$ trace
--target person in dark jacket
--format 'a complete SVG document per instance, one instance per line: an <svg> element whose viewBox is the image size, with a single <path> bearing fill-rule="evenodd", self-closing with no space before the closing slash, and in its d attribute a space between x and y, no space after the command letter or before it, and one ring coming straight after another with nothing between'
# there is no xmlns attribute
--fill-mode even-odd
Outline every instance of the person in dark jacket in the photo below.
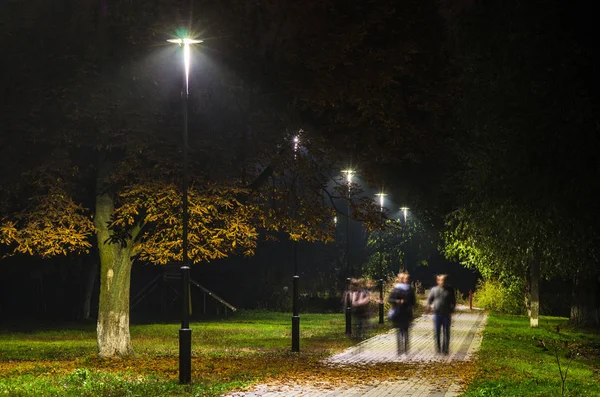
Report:
<svg viewBox="0 0 600 397"><path fill-rule="evenodd" d="M451 321L451 316L454 311L456 304L456 299L454 290L451 286L447 284L447 275L443 274L437 276L437 286L432 288L429 294L427 301L428 309L433 311L434 330L436 347L437 352L445 355L449 354L450 333ZM443 330L443 338L440 337Z"/></svg>
<svg viewBox="0 0 600 397"><path fill-rule="evenodd" d="M409 348L409 328L413 318L413 308L416 302L414 289L410 286L410 277L408 273L399 273L398 278L399 283L395 284L388 298L388 302L392 304L392 311L390 319L397 330L397 351L398 355L407 353Z"/></svg>

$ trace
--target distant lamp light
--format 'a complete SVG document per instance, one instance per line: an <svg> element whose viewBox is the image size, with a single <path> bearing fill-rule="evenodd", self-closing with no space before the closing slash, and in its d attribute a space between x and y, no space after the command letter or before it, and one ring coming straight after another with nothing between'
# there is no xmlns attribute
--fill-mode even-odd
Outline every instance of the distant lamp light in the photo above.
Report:
<svg viewBox="0 0 600 397"><path fill-rule="evenodd" d="M293 141L294 145L293 148L294 154L294 158L296 158L296 155L299 148L300 141L300 137L297 135L293 137Z"/></svg>
<svg viewBox="0 0 600 397"><path fill-rule="evenodd" d="M355 170L351 169L341 170L342 173L346 174L347 183L349 184L352 183L352 177L356 172Z"/></svg>
<svg viewBox="0 0 600 397"><path fill-rule="evenodd" d="M337 216L334 216L333 220L335 225L337 225L338 221L338 220Z"/></svg>
<svg viewBox="0 0 600 397"><path fill-rule="evenodd" d="M382 192L380 193L378 193L374 195L379 197L380 207L381 211L383 211L384 205L384 199L387 194Z"/></svg>
<svg viewBox="0 0 600 397"><path fill-rule="evenodd" d="M400 208L403 213L404 219L405 223L407 219L407 212L409 208L407 207L404 207Z"/></svg>

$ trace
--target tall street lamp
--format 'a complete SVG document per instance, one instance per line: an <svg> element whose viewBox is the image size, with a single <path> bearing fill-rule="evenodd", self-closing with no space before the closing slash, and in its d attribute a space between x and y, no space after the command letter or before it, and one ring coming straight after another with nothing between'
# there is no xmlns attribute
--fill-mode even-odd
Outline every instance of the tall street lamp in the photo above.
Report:
<svg viewBox="0 0 600 397"><path fill-rule="evenodd" d="M409 209L408 207L403 207L399 209L402 211L404 219L404 227L406 228L407 217L407 213ZM406 271L407 267L406 255L406 251L404 248L404 260L403 269L400 269L400 271ZM403 243L403 249L406 245L406 243Z"/></svg>
<svg viewBox="0 0 600 397"><path fill-rule="evenodd" d="M382 236L379 255L380 256L379 265L379 291L380 295L379 304L379 324L384 324L384 314L383 291L383 233L382 231L381 238ZM382 192L375 195L379 197L380 205L380 209L383 217L384 203L384 196L388 195Z"/></svg>
<svg viewBox="0 0 600 397"><path fill-rule="evenodd" d="M346 233L345 240L346 238L345 251L346 271L347 275L346 282L346 308L345 312L346 328L346 334L350 336L352 332L351 327L351 306L350 293L351 271L349 259L349 232L350 210L350 192L352 180L352 176L355 174L355 170L350 169L340 171L346 175L347 189L348 196L347 199L346 228Z"/></svg>
<svg viewBox="0 0 600 397"><path fill-rule="evenodd" d="M292 329L292 352L300 352L300 319L298 310L299 290L298 260L297 259L297 240L292 241L293 247L293 260L294 272L292 288L293 302ZM300 141L299 135L293 138L294 148L293 146L294 154L294 159L296 159ZM294 203L294 218L296 214L296 203ZM296 198L295 191L294 192L294 198ZM291 189L294 189L293 184Z"/></svg>
<svg viewBox="0 0 600 397"><path fill-rule="evenodd" d="M183 107L183 181L182 186L183 216L183 259L181 268L182 280L182 293L183 307L181 327L179 331L179 380L181 384L189 384L191 381L191 349L192 331L189 327L190 315L190 271L188 249L188 230L189 222L188 199L188 109L189 87L189 75L191 60L191 45L201 43L201 40L186 38L168 39L168 42L176 44L182 47L183 51L184 80L181 94Z"/></svg>

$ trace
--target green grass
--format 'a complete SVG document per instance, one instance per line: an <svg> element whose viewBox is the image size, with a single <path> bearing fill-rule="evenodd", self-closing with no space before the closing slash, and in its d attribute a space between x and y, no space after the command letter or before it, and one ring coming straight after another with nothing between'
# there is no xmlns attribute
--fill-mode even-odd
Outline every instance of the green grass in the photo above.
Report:
<svg viewBox="0 0 600 397"><path fill-rule="evenodd" d="M203 383L197 383L192 385L182 386L171 380L165 380L155 377L134 378L111 373L79 369L66 376L61 376L50 378L46 376L26 375L21 377L15 382L0 381L0 395L29 397L30 396L125 396L161 396L194 395L209 396L222 394L235 387L243 386L244 382L228 382L207 384Z"/></svg>
<svg viewBox="0 0 600 397"><path fill-rule="evenodd" d="M561 396L561 381L555 354L557 348L563 372L569 361L568 354L575 353L574 358L570 366L565 384L566 388L565 396L600 396L600 336L597 332L578 330L568 326L566 318L541 317L539 329L530 329L528 317L496 314L492 313L488 320L479 356L475 378L465 395L469 397L516 396ZM561 331L557 333L557 325Z"/></svg>
<svg viewBox="0 0 600 397"><path fill-rule="evenodd" d="M132 325L131 330L132 342L136 353L135 357L118 360L104 360L96 356L96 333L93 325L68 327L61 329L43 329L30 332L0 331L0 396L101 396L191 395L210 396L219 395L231 389L287 373L297 373L307 368L313 368L320 359L350 346L353 342L344 336L344 316L340 314L302 314L301 319L301 353L291 353L291 315L284 313L260 312L241 312L231 317L191 324L193 331L193 384L188 386L178 385L178 324Z"/></svg>

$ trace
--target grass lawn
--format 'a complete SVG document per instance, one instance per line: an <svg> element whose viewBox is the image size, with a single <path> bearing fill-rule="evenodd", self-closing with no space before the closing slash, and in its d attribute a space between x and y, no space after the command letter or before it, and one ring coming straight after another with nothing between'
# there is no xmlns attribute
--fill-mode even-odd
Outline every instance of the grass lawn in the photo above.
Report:
<svg viewBox="0 0 600 397"><path fill-rule="evenodd" d="M27 332L0 331L0 396L99 396L196 395L207 396L218 395L234 388L279 377L310 376L333 376L319 363L321 359L354 344L344 334L344 316L340 314L301 314L301 354L291 353L291 315L286 313L256 312L243 312L227 318L192 324L193 334L193 385L178 386L178 324L131 325L132 341L136 354L132 359L104 360L96 356L95 327L83 326Z"/></svg>
<svg viewBox="0 0 600 397"><path fill-rule="evenodd" d="M539 329L530 329L528 317L503 315L491 313L489 317L477 363L475 378L465 395L470 397L479 396L561 396L561 380L555 354L557 346L561 366L564 372L569 360L568 356L571 352L575 354L569 369L565 384L565 396L600 396L600 335L597 330L587 332L569 327L566 318L541 317ZM557 333L557 325L561 331Z"/></svg>

